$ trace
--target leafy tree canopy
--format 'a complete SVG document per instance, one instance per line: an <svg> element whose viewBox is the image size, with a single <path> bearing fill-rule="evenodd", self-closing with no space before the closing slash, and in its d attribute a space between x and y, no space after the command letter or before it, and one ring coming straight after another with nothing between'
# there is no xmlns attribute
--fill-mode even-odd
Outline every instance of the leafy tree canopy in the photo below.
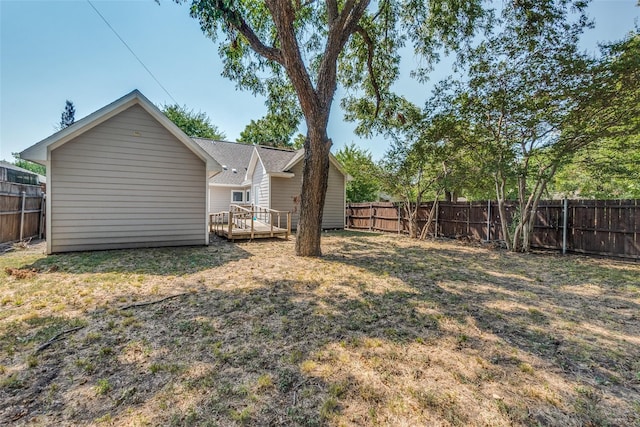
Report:
<svg viewBox="0 0 640 427"><path fill-rule="evenodd" d="M269 113L261 119L251 121L240 134L239 142L285 148L301 148L301 145L296 146L296 140L300 141L299 137L294 138L294 134L300 121L287 116Z"/></svg>
<svg viewBox="0 0 640 427"><path fill-rule="evenodd" d="M376 201L380 190L380 170L373 160L370 152L357 147L355 143L351 143L338 151L335 156L344 168L347 173L351 176L352 180L347 182L346 193L347 202L355 202L353 203Z"/></svg>
<svg viewBox="0 0 640 427"><path fill-rule="evenodd" d="M596 84L605 89L598 92L598 96L587 107L593 111L592 120L577 128L567 131L590 135L598 140L576 155L569 163L561 165L549 192L571 197L604 198L640 198L640 118L640 29L637 28L620 41L602 45L602 56L598 64Z"/></svg>
<svg viewBox="0 0 640 427"><path fill-rule="evenodd" d="M305 150L300 217L296 239L296 254L306 256L320 256L320 240L323 209L327 186L331 140L326 130L335 92L339 83L351 91L347 103L360 105L360 99L374 99L370 103L365 101L361 109L363 114L377 116L383 105L393 98L391 86L399 77L400 48L410 41L418 55L424 58L424 67L416 71L417 76L427 72L442 50L455 49L475 33L479 21L486 16L482 0L459 1L455 0L420 1L410 0L386 0L375 2L368 0L329 0L325 2L229 0L191 0L191 15L198 20L204 33L217 42L224 65L223 75L237 82L238 87L263 95L278 109L277 100L283 88L291 87L306 124Z"/></svg>
<svg viewBox="0 0 640 427"><path fill-rule="evenodd" d="M19 153L12 153L14 160L13 164L17 166L35 173L41 175L46 176L46 170L45 166L40 165L27 160L22 159L19 157Z"/></svg>
<svg viewBox="0 0 640 427"><path fill-rule="evenodd" d="M303 116L298 103L295 91L292 86L277 78L267 83L270 96L266 99L267 115L257 120L252 120L241 133L239 141L254 144L288 148L301 148L304 142L304 136L296 133Z"/></svg>
<svg viewBox="0 0 640 427"><path fill-rule="evenodd" d="M175 124L189 136L219 140L224 140L227 136L215 126L210 120L206 113L190 110L185 106L175 105L165 105L161 107L161 111Z"/></svg>

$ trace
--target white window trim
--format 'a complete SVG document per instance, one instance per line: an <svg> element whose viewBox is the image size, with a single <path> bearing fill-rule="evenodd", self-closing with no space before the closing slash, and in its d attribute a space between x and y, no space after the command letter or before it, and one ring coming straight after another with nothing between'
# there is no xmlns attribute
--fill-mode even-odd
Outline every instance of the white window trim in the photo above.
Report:
<svg viewBox="0 0 640 427"><path fill-rule="evenodd" d="M230 197L230 199L232 204L237 203L243 203L244 201L244 190L231 190ZM234 193L240 193L241 195L241 199L240 201L234 200Z"/></svg>

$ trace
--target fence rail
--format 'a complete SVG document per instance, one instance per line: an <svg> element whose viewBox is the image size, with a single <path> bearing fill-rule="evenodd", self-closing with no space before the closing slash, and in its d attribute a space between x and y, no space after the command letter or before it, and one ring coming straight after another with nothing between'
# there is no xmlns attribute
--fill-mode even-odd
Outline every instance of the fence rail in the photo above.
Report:
<svg viewBox="0 0 640 427"><path fill-rule="evenodd" d="M42 237L44 234L44 197L39 186L33 186L2 182L0 186L0 243L19 241L25 239L36 237Z"/></svg>
<svg viewBox="0 0 640 427"><path fill-rule="evenodd" d="M532 242L532 248L556 249L562 251L636 259L640 259L640 200L549 200L541 201L537 210ZM427 232L432 235L455 238L464 237L487 241L504 240L501 225L497 201L475 202L447 202L439 201L431 227ZM346 206L346 228L363 230L401 233L408 233L409 225L401 204L377 202L373 203L351 203ZM418 213L418 234L422 231L434 206L433 202L421 204ZM516 211L516 202L506 204L506 212L510 221Z"/></svg>

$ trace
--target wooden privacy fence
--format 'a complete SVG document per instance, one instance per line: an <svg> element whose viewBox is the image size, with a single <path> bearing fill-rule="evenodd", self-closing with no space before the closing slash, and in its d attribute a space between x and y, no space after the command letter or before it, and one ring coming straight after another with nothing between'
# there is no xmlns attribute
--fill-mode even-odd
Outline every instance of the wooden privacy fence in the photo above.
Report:
<svg viewBox="0 0 640 427"><path fill-rule="evenodd" d="M640 259L640 200L565 200L541 201L537 210L531 247L599 255L614 256L633 259ZM473 239L487 241L504 240L500 220L497 201L475 202L447 202L439 201L428 234L453 238L468 237ZM383 202L373 203L349 203L346 208L346 226L351 229L403 233L408 233L409 226L402 204ZM430 202L421 205L418 211L418 234L426 224L434 203ZM518 205L514 202L507 202L506 209L510 222Z"/></svg>
<svg viewBox="0 0 640 427"><path fill-rule="evenodd" d="M24 185L5 182L0 182L0 243L19 241L25 239L35 237L42 237L44 234L44 196L39 186Z"/></svg>

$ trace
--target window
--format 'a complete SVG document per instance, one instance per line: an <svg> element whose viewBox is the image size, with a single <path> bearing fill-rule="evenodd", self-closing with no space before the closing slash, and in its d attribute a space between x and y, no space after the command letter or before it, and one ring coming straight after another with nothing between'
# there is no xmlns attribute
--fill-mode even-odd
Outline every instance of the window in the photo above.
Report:
<svg viewBox="0 0 640 427"><path fill-rule="evenodd" d="M38 185L38 178L35 174L31 174L11 169L7 169L7 181L21 184Z"/></svg>
<svg viewBox="0 0 640 427"><path fill-rule="evenodd" d="M243 202L243 191L232 191L232 202L237 203L239 203Z"/></svg>
<svg viewBox="0 0 640 427"><path fill-rule="evenodd" d="M245 201L246 203L250 203L250 191L248 190L246 190L245 196L246 194Z"/></svg>

